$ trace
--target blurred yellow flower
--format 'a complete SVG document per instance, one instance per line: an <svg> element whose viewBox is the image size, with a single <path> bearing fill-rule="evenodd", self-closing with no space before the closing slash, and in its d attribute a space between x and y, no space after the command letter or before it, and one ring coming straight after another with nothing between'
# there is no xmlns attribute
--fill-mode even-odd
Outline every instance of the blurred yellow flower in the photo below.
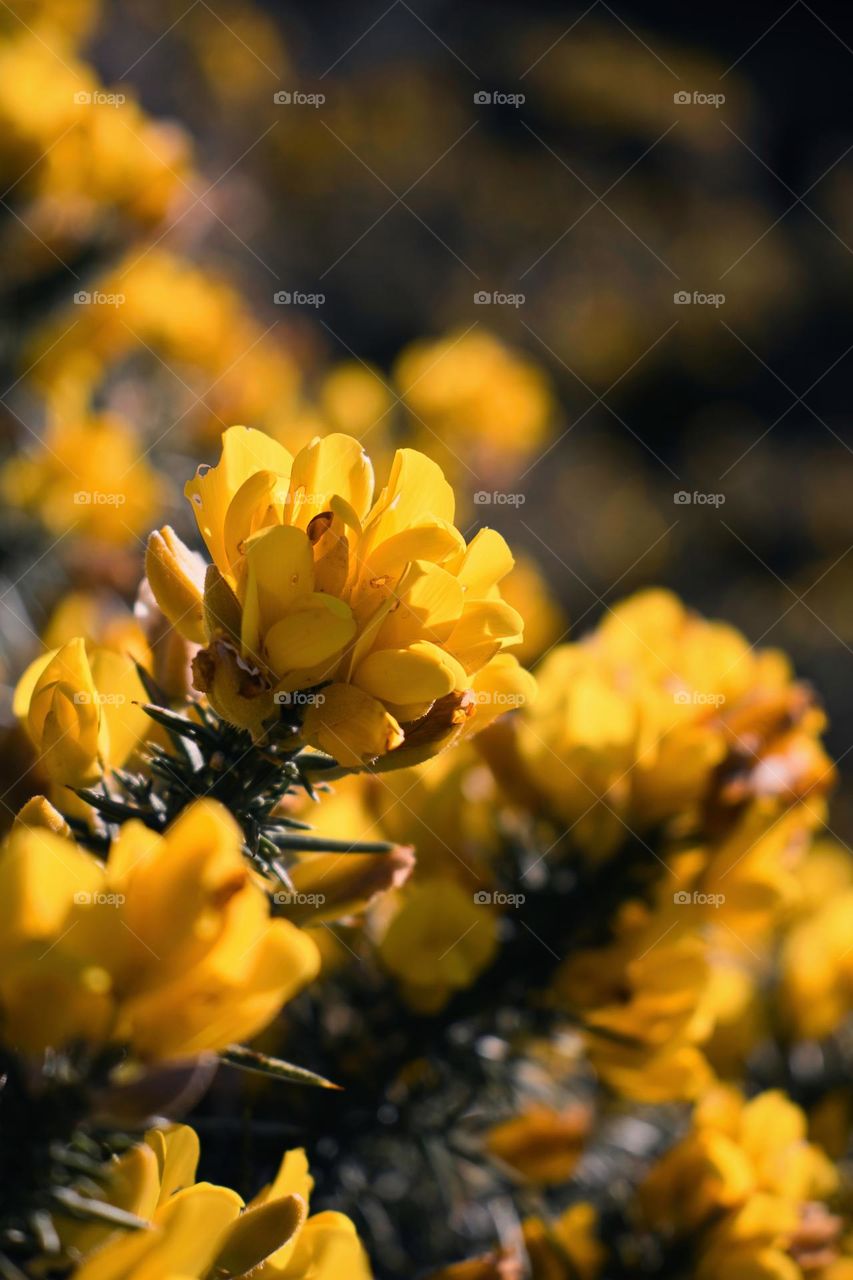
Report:
<svg viewBox="0 0 853 1280"><path fill-rule="evenodd" d="M439 1011L456 992L469 986L494 958L498 946L495 914L487 904L475 900L475 896L449 880L423 880L410 887L378 946L379 955L383 963L400 981L407 1001L418 1011L431 1013Z"/></svg>
<svg viewBox="0 0 853 1280"><path fill-rule="evenodd" d="M149 1131L144 1142L116 1161L111 1182L115 1204L150 1223L147 1227L132 1232L76 1226L66 1232L66 1248L84 1258L74 1273L75 1280L160 1280L161 1276L184 1280L207 1280L209 1276L252 1277L258 1280L360 1280L370 1280L371 1269L352 1222L341 1213L327 1212L307 1216L313 1183L303 1149L287 1151L274 1180L247 1204L231 1189L195 1180L199 1151L198 1137L187 1125L168 1129Z"/></svg>
<svg viewBox="0 0 853 1280"><path fill-rule="evenodd" d="M359 437L387 418L393 402L390 390L378 372L357 361L346 361L335 366L327 373L320 388L319 401L321 409L334 430Z"/></svg>
<svg viewBox="0 0 853 1280"><path fill-rule="evenodd" d="M669 592L654 590L640 593L611 610L591 636L553 650L539 669L540 698L519 727L519 749L531 783L554 814L571 828L572 841L597 858L607 856L633 831L643 831L678 816L695 816L701 806L714 806L720 819L733 816L746 803L757 800L774 818L787 807L801 805L805 823L820 821L820 802L835 773L818 742L825 720L804 687L794 682L786 659L778 651L754 650L734 628L695 616Z"/></svg>
<svg viewBox="0 0 853 1280"><path fill-rule="evenodd" d="M151 360L156 377L163 362L181 371L179 380L171 379L170 395L181 385L186 394L173 418L204 438L218 435L224 422L244 419L278 432L290 428L298 411L299 373L291 352L258 320L228 280L160 247L140 255L136 250L90 283L90 297L116 301L116 305L76 305L62 310L37 331L25 355L35 386L52 393L69 385L89 396L130 356Z"/></svg>
<svg viewBox="0 0 853 1280"><path fill-rule="evenodd" d="M783 942L781 956L782 982L782 1007L790 1030L798 1037L819 1038L832 1034L849 1015L853 1006L853 876L848 873L848 883L816 907L813 912L796 922Z"/></svg>
<svg viewBox="0 0 853 1280"><path fill-rule="evenodd" d="M691 1131L659 1160L639 1190L639 1202L646 1223L672 1236L699 1235L695 1274L705 1280L725 1274L800 1279L800 1262L810 1273L836 1257L841 1223L831 1216L823 1203L835 1192L839 1180L835 1168L825 1154L806 1140L806 1119L801 1110L778 1091L765 1092L746 1102L736 1089L715 1087L697 1105Z"/></svg>
<svg viewBox="0 0 853 1280"><path fill-rule="evenodd" d="M560 1110L541 1104L531 1105L517 1115L492 1127L486 1135L486 1150L532 1182L543 1185L556 1185L569 1180L579 1160L592 1127L592 1115L590 1109L578 1103Z"/></svg>
<svg viewBox="0 0 853 1280"><path fill-rule="evenodd" d="M56 263L50 245L72 246L93 232L106 213L148 224L162 218L176 198L184 194L190 170L188 137L179 126L152 121L125 88L119 93L105 88L92 68L75 56L69 36L81 34L88 19L84 4L53 6L44 25L39 18L32 29L21 18L0 40L0 159L6 179L16 186L16 200L29 200L25 218L30 232L24 254L10 265L13 271L27 270L34 261L42 268Z"/></svg>
<svg viewBox="0 0 853 1280"><path fill-rule="evenodd" d="M705 942L684 919L670 892L670 905L654 910L637 901L628 901L617 911L612 927L613 940L604 946L570 954L557 974L554 986L555 997L582 1018L590 1061L607 1085L624 1095L647 1103L698 1096L709 1083L712 1075L700 1047L710 1028L709 987L710 974Z"/></svg>
<svg viewBox="0 0 853 1280"><path fill-rule="evenodd" d="M207 571L203 594L189 554L171 529L152 535L148 555L149 580L164 614L189 638L197 638L200 608L208 646L195 659L196 685L225 719L260 736L283 704L302 706L304 740L334 756L345 767L358 767L402 748L392 763L411 764L525 700L533 682L502 649L520 639L523 620L500 599L498 584L513 564L506 542L492 530L481 530L468 547L454 525L454 494L436 464L414 450L398 450L388 483L374 502L372 465L355 438L337 434L316 439L293 458L280 444L259 432L238 427L224 433L222 458L216 468L202 468L185 488L214 564Z"/></svg>
<svg viewBox="0 0 853 1280"><path fill-rule="evenodd" d="M526 620L523 640L515 651L520 661L526 664L533 663L567 634L568 626L566 615L558 602L539 565L529 555L516 556L515 565L502 584L502 596Z"/></svg>
<svg viewBox="0 0 853 1280"><path fill-rule="evenodd" d="M526 1218L523 1223L524 1244L530 1260L532 1280L595 1280L602 1272L606 1258L606 1251L598 1235L598 1212L592 1204L581 1201L572 1205L553 1221L547 1223L539 1218Z"/></svg>
<svg viewBox="0 0 853 1280"><path fill-rule="evenodd" d="M38 761L57 788L92 785L106 770L123 766L144 739L151 723L141 705L147 698L131 654L102 647L87 648L82 637L75 637L58 649L47 652L29 665L16 686L13 709L25 726L38 754Z"/></svg>
<svg viewBox="0 0 853 1280"><path fill-rule="evenodd" d="M553 411L551 390L545 374L530 360L505 345L500 339L478 326L462 334L452 333L437 340L415 342L400 355L393 373L404 404L412 416L412 432L421 445L434 453L438 444L442 465L452 471L460 455L491 459L493 466L506 469L512 461L539 450L549 433Z"/></svg>
<svg viewBox="0 0 853 1280"><path fill-rule="evenodd" d="M53 413L40 448L31 454L19 454L4 465L0 477L0 487L7 502L36 514L51 532L58 535L74 531L80 536L112 544L133 544L149 527L165 497L165 484L149 463L135 433L126 421L114 414L69 415Z"/></svg>
<svg viewBox="0 0 853 1280"><path fill-rule="evenodd" d="M140 1060L174 1058L218 1049L259 1032L317 971L319 954L310 938L286 920L270 920L266 896L244 864L239 827L215 801L197 801L162 836L134 821L123 826L105 865L44 825L17 825L0 855L0 1005L3 1041L21 1051L35 1053L79 1039L96 1044L127 1044Z"/></svg>

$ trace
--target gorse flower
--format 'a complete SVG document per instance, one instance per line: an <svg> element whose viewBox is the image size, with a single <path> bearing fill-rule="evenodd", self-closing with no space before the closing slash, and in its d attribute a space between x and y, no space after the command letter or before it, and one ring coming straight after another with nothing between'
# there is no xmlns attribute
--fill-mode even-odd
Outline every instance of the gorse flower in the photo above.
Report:
<svg viewBox="0 0 853 1280"><path fill-rule="evenodd" d="M220 1277L235 1280L251 1275L256 1280L370 1280L371 1271L352 1222L341 1213L327 1212L307 1216L313 1183L303 1149L287 1151L274 1180L247 1204L231 1189L195 1180L199 1153L198 1139L193 1129L183 1125L147 1133L146 1140L114 1163L111 1182L116 1203L149 1224L133 1232L73 1226L65 1234L68 1253L83 1257L74 1280L207 1280Z"/></svg>
<svg viewBox="0 0 853 1280"><path fill-rule="evenodd" d="M222 1048L261 1029L319 969L318 948L308 936L286 920L270 920L266 895L248 870L242 856L240 830L224 808L212 801L197 801L161 836L137 822L126 823L113 843L106 866L57 831L49 809L29 807L0 853L0 1037L7 1047L34 1054L82 1040L92 1044L128 1045L135 1056L146 1061L187 1056Z"/></svg>
<svg viewBox="0 0 853 1280"><path fill-rule="evenodd" d="M166 491L161 476L152 468L131 425L116 414L93 414L75 407L69 410L57 404L53 410L40 448L13 458L0 470L0 489L6 501L37 515L46 527L57 536L75 530L80 536L112 545L134 544L156 517Z"/></svg>
<svg viewBox="0 0 853 1280"><path fill-rule="evenodd" d="M572 828L572 841L595 858L607 856L631 835L678 817L693 817L712 806L717 824L754 802L774 815L804 801L819 818L821 801L835 774L818 741L826 721L805 687L794 681L786 658L776 650L754 650L733 627L699 618L669 592L650 589L612 609L596 630L583 640L553 650L537 672L541 697L519 728L519 752L529 780L549 809Z"/></svg>
<svg viewBox="0 0 853 1280"><path fill-rule="evenodd" d="M618 1092L641 1101L660 1102L675 1098L694 1098L707 1086L713 1076L699 1046L712 1025L709 1004L709 965L703 940L694 929L682 923L671 893L669 906L654 911L644 903L629 900L617 913L612 928L613 937L605 946L576 952L566 960L555 979L555 997L584 1020L589 1058L604 1081Z"/></svg>
<svg viewBox="0 0 853 1280"><path fill-rule="evenodd" d="M779 1091L764 1092L746 1102L735 1089L718 1087L709 1092L696 1109L690 1133L663 1156L640 1189L639 1200L645 1222L673 1237L693 1237L695 1264L692 1274L707 1280L723 1275L758 1277L768 1280L798 1280L804 1274L830 1277L839 1252L842 1221L831 1214L826 1203L838 1188L838 1173L823 1151L806 1140L806 1116Z"/></svg>
<svg viewBox="0 0 853 1280"><path fill-rule="evenodd" d="M36 659L23 674L15 691L14 710L25 726L38 754L39 763L56 787L63 789L63 804L70 795L65 788L95 783L108 767L122 767L150 730L150 722L140 704L146 697L132 657L126 653L95 645L88 650L82 637L75 637L59 648Z"/></svg>
<svg viewBox="0 0 853 1280"><path fill-rule="evenodd" d="M186 490L213 562L203 581L192 555L169 528L150 536L147 560L148 579L165 615L191 639L205 642L195 661L196 684L223 718L260 736L282 703L304 707L304 739L352 768L399 751L394 763L412 763L529 697L533 682L504 649L521 638L523 620L500 598L498 582L513 566L504 538L485 528L467 545L454 525L454 494L436 464L410 448L397 451L387 484L375 499L372 465L356 439L338 434L316 439L293 458L280 444L256 431L235 426L223 435L223 455L216 468L201 468Z"/></svg>

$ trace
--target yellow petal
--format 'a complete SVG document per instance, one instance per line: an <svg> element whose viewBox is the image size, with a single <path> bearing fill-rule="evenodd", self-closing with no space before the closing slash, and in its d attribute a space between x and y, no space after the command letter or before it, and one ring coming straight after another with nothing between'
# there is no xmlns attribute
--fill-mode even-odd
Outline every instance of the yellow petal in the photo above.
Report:
<svg viewBox="0 0 853 1280"><path fill-rule="evenodd" d="M465 674L456 661L436 645L426 641L419 641L406 648L375 650L362 661L353 673L353 683L376 698L399 705L434 701L452 691L461 680L460 687L465 688Z"/></svg>
<svg viewBox="0 0 853 1280"><path fill-rule="evenodd" d="M249 539L262 529L281 524L287 493L287 480L273 471L255 471L241 486L230 502L225 517L223 532L225 554L235 576Z"/></svg>
<svg viewBox="0 0 853 1280"><path fill-rule="evenodd" d="M468 546L457 576L471 599L486 597L493 587L513 569L514 559L504 538L497 531L483 527L474 537Z"/></svg>
<svg viewBox="0 0 853 1280"><path fill-rule="evenodd" d="M228 1276L243 1276L252 1271L268 1258L273 1264L278 1251L296 1236L305 1220L307 1209L305 1201L298 1195L289 1195L246 1210L232 1227L215 1261L213 1273Z"/></svg>
<svg viewBox="0 0 853 1280"><path fill-rule="evenodd" d="M399 593L399 602L383 624L376 639L376 648L402 648L422 638L440 644L448 639L463 611L464 593L457 579L441 567L419 560L416 564L421 573L405 591Z"/></svg>
<svg viewBox="0 0 853 1280"><path fill-rule="evenodd" d="M278 526L262 533L252 540L246 551L247 570L242 629L242 655L260 666L264 634L293 607L295 603L312 593L314 585L313 551L307 535L301 530L287 526Z"/></svg>
<svg viewBox="0 0 853 1280"><path fill-rule="evenodd" d="M448 650L454 654L469 673L479 669L494 656L502 646L519 641L523 634L523 621L519 614L502 600L489 601L473 601L466 606L446 642Z"/></svg>
<svg viewBox="0 0 853 1280"><path fill-rule="evenodd" d="M398 723L377 700L353 685L332 684L323 689L323 701L314 703L308 709L303 720L303 736L307 742L334 757L342 766L356 768L400 745L404 737Z"/></svg>
<svg viewBox="0 0 853 1280"><path fill-rule="evenodd" d="M288 502L287 518L289 523L304 529L313 517L330 509L333 497L341 498L350 506L359 520L364 518L372 501L374 480L372 465L358 440L337 432L323 438L317 437L297 454L293 464Z"/></svg>
<svg viewBox="0 0 853 1280"><path fill-rule="evenodd" d="M316 667L327 662L336 655L340 654L355 636L356 626L349 606L342 601L319 592L314 592L307 596L270 628L265 637L265 655L270 668L279 678L291 671Z"/></svg>
<svg viewBox="0 0 853 1280"><path fill-rule="evenodd" d="M317 1214L310 1218L296 1239L296 1244L287 1274L296 1277L309 1276L314 1280L372 1280L372 1274L365 1251L358 1237L354 1224L343 1214L330 1211Z"/></svg>
<svg viewBox="0 0 853 1280"><path fill-rule="evenodd" d="M90 898L103 887L104 870L97 861L71 841L42 828L21 828L14 831L0 854L0 951L28 941L40 940L52 942L62 934L77 893Z"/></svg>
<svg viewBox="0 0 853 1280"><path fill-rule="evenodd" d="M149 1130L145 1136L145 1141L153 1151L157 1159L160 1180L159 1200L162 1204L178 1191L193 1185L195 1181L200 1152L198 1135L190 1125L177 1124L164 1129Z"/></svg>
<svg viewBox="0 0 853 1280"><path fill-rule="evenodd" d="M277 441L254 429L236 425L223 432L221 459L215 467L199 467L196 475L185 487L185 493L192 503L198 525L212 558L223 574L230 572L225 548L224 531L226 514L232 499L246 480L257 471L271 471L283 477L289 477L293 457Z"/></svg>
<svg viewBox="0 0 853 1280"><path fill-rule="evenodd" d="M159 606L168 621L186 638L197 643L204 643L203 610L203 596L205 565L202 559L185 545L169 525L149 535L145 559L146 576Z"/></svg>
<svg viewBox="0 0 853 1280"><path fill-rule="evenodd" d="M382 542L415 525L427 525L433 522L453 524L455 509L454 495L439 466L425 455L413 449L401 449L396 452L392 465L389 480L366 520L364 532L365 544L363 553L366 559Z"/></svg>
<svg viewBox="0 0 853 1280"><path fill-rule="evenodd" d="M141 705L149 701L131 656L106 649L95 649L91 656L91 670L98 693L100 709L108 734L109 754L105 762L112 768L122 767L134 751L145 739L151 728L151 721Z"/></svg>
<svg viewBox="0 0 853 1280"><path fill-rule="evenodd" d="M86 785L96 780L100 774L101 740L101 717L98 697L83 639L77 637L61 648L43 668L32 689L27 718L28 729L45 767L53 780L66 785Z"/></svg>
<svg viewBox="0 0 853 1280"><path fill-rule="evenodd" d="M42 674L60 650L61 646L52 649L33 660L25 669L14 690L12 709L15 716L22 721L27 720L33 692Z"/></svg>

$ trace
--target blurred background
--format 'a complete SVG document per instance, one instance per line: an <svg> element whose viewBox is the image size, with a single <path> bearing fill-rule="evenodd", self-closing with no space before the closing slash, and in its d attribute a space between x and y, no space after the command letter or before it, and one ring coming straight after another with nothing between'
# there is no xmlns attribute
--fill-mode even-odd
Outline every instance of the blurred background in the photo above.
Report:
<svg viewBox="0 0 853 1280"><path fill-rule="evenodd" d="M11 669L48 624L62 584L22 572L85 516L89 544L69 538L63 573L95 573L125 596L137 578L142 536L157 519L185 520L176 479L199 459L214 460L221 426L241 419L296 443L329 425L359 434L378 456L409 440L439 455L463 495L465 532L494 524L531 563L518 597L549 591L555 606L534 648L583 632L619 597L650 582L670 585L701 611L731 620L757 644L783 646L831 709L831 751L852 768L853 518L848 386L853 355L853 121L849 109L853 13L840 3L690 6L661 3L440 3L430 0L315 5L227 0L19 1L2 14L2 252L7 320L2 334L5 483L4 649ZM127 472L122 506L80 513L67 491L82 462L102 474ZM832 821L843 837L850 822L841 790Z"/></svg>

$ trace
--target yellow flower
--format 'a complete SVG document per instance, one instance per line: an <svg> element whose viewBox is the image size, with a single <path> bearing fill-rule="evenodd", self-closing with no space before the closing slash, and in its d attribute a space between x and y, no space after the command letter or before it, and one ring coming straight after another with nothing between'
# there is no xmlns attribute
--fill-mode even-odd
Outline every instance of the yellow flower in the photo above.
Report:
<svg viewBox="0 0 853 1280"><path fill-rule="evenodd" d="M200 1147L195 1132L185 1125L147 1133L145 1141L115 1162L111 1183L114 1204L150 1222L146 1228L131 1232L113 1232L100 1228L69 1226L64 1241L70 1256L83 1256L74 1280L207 1280L208 1276L252 1277L256 1280L358 1280L370 1280L371 1270L351 1220L334 1211L307 1216L313 1183L303 1149L286 1152L274 1181L247 1205L230 1189L195 1180Z"/></svg>
<svg viewBox="0 0 853 1280"><path fill-rule="evenodd" d="M22 720L38 754L38 760L57 788L85 786L96 782L107 769L122 766L144 738L150 723L140 704L147 699L131 655L100 647L87 652L83 638L77 637L32 662L16 686L13 708L17 716Z"/></svg>
<svg viewBox="0 0 853 1280"><path fill-rule="evenodd" d="M491 1128L486 1135L486 1145L489 1152L536 1184L549 1185L567 1182L579 1160L592 1127L592 1117L588 1108L578 1104L559 1111L542 1104L534 1104L516 1116Z"/></svg>
<svg viewBox="0 0 853 1280"><path fill-rule="evenodd" d="M697 1096L709 1083L712 1075L699 1046L709 1032L709 966L704 942L681 917L670 892L669 908L653 910L641 903L630 901L618 911L613 926L613 940L603 947L576 952L562 965L555 982L555 997L583 1018L590 1060L606 1084L625 1096L650 1103Z"/></svg>
<svg viewBox="0 0 853 1280"><path fill-rule="evenodd" d="M0 162L7 177L15 182L17 199L25 203L25 220L31 234L14 270L53 269L56 257L49 246L59 243L67 255L98 228L99 220L109 218L116 230L127 218L144 223L158 221L178 196L186 192L185 178L190 166L187 134L175 124L151 121L126 88L112 102L93 69L74 55L69 36L82 34L91 7L82 0L74 5L44 4L45 11L33 26L21 17L0 42Z"/></svg>
<svg viewBox="0 0 853 1280"><path fill-rule="evenodd" d="M468 546L453 524L454 495L437 466L417 451L399 450L387 484L374 501L372 465L355 438L337 434L313 441L293 458L280 444L256 431L236 426L224 434L222 459L215 468L202 469L185 488L212 559L202 594L189 566L189 554L171 529L152 536L148 556L151 584L165 614L192 639L202 609L207 644L195 661L196 684L225 719L259 736L285 703L304 707L303 738L334 756L344 767L359 767L387 755L394 764L412 764L526 699L532 682L503 649L521 638L522 619L500 599L498 584L513 562L501 536L483 529Z"/></svg>
<svg viewBox="0 0 853 1280"><path fill-rule="evenodd" d="M437 879L418 882L407 890L402 904L379 943L379 956L386 967L401 982L406 998L413 1008L425 1012L438 1012L456 991L468 987L493 959L497 949L496 917L488 905L474 901L474 895L451 881Z"/></svg>
<svg viewBox="0 0 853 1280"><path fill-rule="evenodd" d="M834 1032L849 1014L853 1003L853 952L850 947L853 934L853 883L832 896L792 928L782 947L782 1002L789 1025L796 1035L807 1038L822 1038Z"/></svg>
<svg viewBox="0 0 853 1280"><path fill-rule="evenodd" d="M800 1260L806 1270L808 1254L813 1255L811 1270L834 1259L841 1222L831 1217L822 1203L836 1191L838 1180L836 1170L821 1150L806 1141L806 1120L802 1111L778 1091L765 1092L746 1102L735 1089L718 1087L711 1090L696 1108L691 1131L659 1160L640 1189L639 1202L645 1222L671 1236L692 1235L698 1244L696 1274L706 1280L725 1275L801 1280Z"/></svg>
<svg viewBox="0 0 853 1280"><path fill-rule="evenodd" d="M606 1258L606 1251L598 1236L598 1215L593 1205L582 1201L572 1205L550 1224L536 1218L525 1219L523 1223L524 1244L531 1262L533 1280L595 1280L602 1272Z"/></svg>
<svg viewBox="0 0 853 1280"><path fill-rule="evenodd" d="M460 450L479 459L489 458L495 467L506 467L508 462L538 450L549 433L553 409L551 391L547 378L535 364L480 327L465 334L453 333L439 340L415 342L400 355L394 373L405 406L411 411L413 431L425 447L434 448L437 440L442 447L442 464L452 468Z"/></svg>
<svg viewBox="0 0 853 1280"><path fill-rule="evenodd" d="M223 421L252 420L276 432L290 428L297 412L298 372L290 350L255 319L238 293L227 281L160 247L141 255L135 250L93 282L91 291L102 297L122 297L121 306L73 306L54 317L38 331L25 356L38 386L54 392L71 384L90 396L116 366L133 356L182 368L185 386L195 386L201 370L203 378L196 397L176 401L175 413L190 431L207 439L219 432Z"/></svg>
<svg viewBox="0 0 853 1280"><path fill-rule="evenodd" d="M47 427L41 447L31 454L20 454L5 465L0 476L0 486L7 502L36 514L48 528L57 535L73 530L82 536L114 545L131 544L149 527L164 498L164 483L146 460L139 442L129 424L115 414L55 413Z"/></svg>
<svg viewBox="0 0 853 1280"><path fill-rule="evenodd" d="M320 403L324 413L335 430L359 436L386 418L393 402L390 391L378 372L366 367L359 361L347 361L333 367L325 377L320 392Z"/></svg>
<svg viewBox="0 0 853 1280"><path fill-rule="evenodd" d="M6 1043L33 1054L78 1038L97 1043L129 1044L139 1059L161 1059L213 1050L257 1033L317 971L319 955L311 939L287 921L269 919L266 896L244 864L239 827L215 801L197 801L162 836L133 821L122 827L105 866L48 827L18 824L0 855L0 1031Z"/></svg>
<svg viewBox="0 0 853 1280"><path fill-rule="evenodd" d="M695 816L699 807L713 805L721 820L730 821L752 802L775 819L785 808L798 807L804 822L813 825L821 818L821 799L835 775L817 740L825 720L803 687L793 682L787 661L776 651L755 651L735 629L694 616L669 592L648 590L621 603L587 639L554 649L539 670L540 697L519 730L519 749L531 782L555 815L572 828L572 840L597 858L608 855L625 839L628 830L641 832L679 815Z"/></svg>

